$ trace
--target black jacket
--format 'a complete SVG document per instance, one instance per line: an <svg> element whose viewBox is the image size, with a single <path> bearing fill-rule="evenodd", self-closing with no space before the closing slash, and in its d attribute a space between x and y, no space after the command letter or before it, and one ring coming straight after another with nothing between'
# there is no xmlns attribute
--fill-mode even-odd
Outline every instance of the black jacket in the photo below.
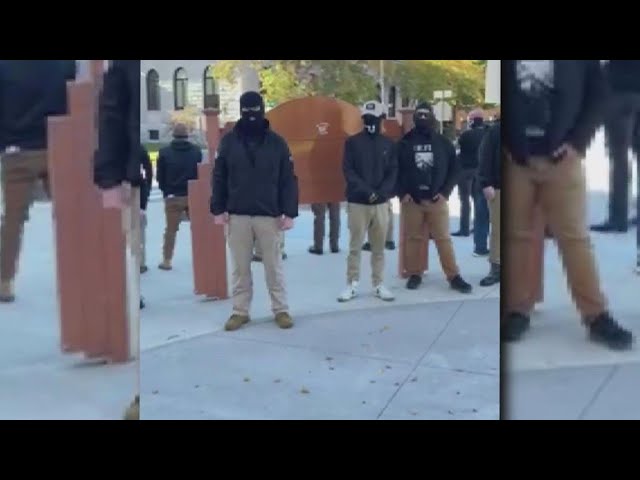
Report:
<svg viewBox="0 0 640 480"><path fill-rule="evenodd" d="M351 203L371 205L384 203L395 195L397 179L397 153L393 141L384 135L371 135L364 130L359 133L348 138L345 143L343 163L343 170L346 182L346 193L347 201ZM374 203L370 203L369 199L372 193L376 193L378 198Z"/></svg>
<svg viewBox="0 0 640 480"><path fill-rule="evenodd" d="M500 122L496 122L489 130L485 136L480 146L479 153L479 165L477 178L481 188L485 188L491 186L496 189L501 189L501 135Z"/></svg>
<svg viewBox="0 0 640 480"><path fill-rule="evenodd" d="M457 183L461 168L456 153L455 148L451 141L443 135L432 130L429 137L414 128L404 135L399 144L399 175L398 190L401 198L409 194L417 204L422 200L430 197L432 198L439 194L448 199L454 187ZM429 176L419 169L416 163L416 154L422 146L430 143L433 155L433 165ZM428 195L422 192L421 186L429 188Z"/></svg>
<svg viewBox="0 0 640 480"><path fill-rule="evenodd" d="M159 187L165 198L170 195L181 196L187 196L188 192L188 181L198 179L198 165L202 160L202 153L201 149L187 140L175 139L170 145L160 150L157 162L157 179Z"/></svg>
<svg viewBox="0 0 640 480"><path fill-rule="evenodd" d="M600 60L554 60L554 91L551 108L551 125L549 129L549 155L563 144L567 142L580 152L585 153L603 119L608 90ZM529 156L526 135L523 102L517 80L515 60L504 60L502 68L504 81L503 94L505 129L504 138L506 147L516 163L524 164Z"/></svg>
<svg viewBox="0 0 640 480"><path fill-rule="evenodd" d="M458 142L460 149L459 159L461 167L464 169L474 169L478 167L478 153L480 145L487 131L486 125L479 125L471 128L463 132L460 136Z"/></svg>
<svg viewBox="0 0 640 480"><path fill-rule="evenodd" d="M140 153L140 159L142 171L145 174L140 189L141 209L146 210L152 187L153 177L153 169L149 155L146 149L141 144Z"/></svg>
<svg viewBox="0 0 640 480"><path fill-rule="evenodd" d="M104 75L102 91L100 97L98 120L99 136L98 152L94 166L94 182L102 189L112 188L124 182L128 182L134 186L141 186L142 180L139 151L140 147L140 60L113 60L111 66Z"/></svg>
<svg viewBox="0 0 640 480"><path fill-rule="evenodd" d="M605 71L612 91L616 93L640 93L640 60L610 60L606 65Z"/></svg>
<svg viewBox="0 0 640 480"><path fill-rule="evenodd" d="M75 79L76 67L74 60L0 60L0 152L5 150L8 146L15 146L27 150L39 150L47 148L47 117L57 115L67 114L67 95L66 82Z"/></svg>
<svg viewBox="0 0 640 480"><path fill-rule="evenodd" d="M269 124L266 120L264 132L253 150L242 130L242 119L233 129L222 138L217 153L212 180L212 194L210 212L215 215L226 213L240 215L277 217L284 215L293 218L298 217L298 184L289 147L284 139L269 128Z"/></svg>

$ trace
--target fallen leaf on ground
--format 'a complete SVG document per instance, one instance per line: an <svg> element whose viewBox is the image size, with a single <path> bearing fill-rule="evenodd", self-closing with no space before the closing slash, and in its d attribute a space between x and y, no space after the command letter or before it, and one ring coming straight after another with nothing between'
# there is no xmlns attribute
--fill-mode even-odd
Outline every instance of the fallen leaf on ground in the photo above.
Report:
<svg viewBox="0 0 640 480"><path fill-rule="evenodd" d="M274 383L280 383L281 381L281 379L276 379L275 378Z"/></svg>
<svg viewBox="0 0 640 480"><path fill-rule="evenodd" d="M366 405L366 401L362 401L363 406L365 403Z"/></svg>
<svg viewBox="0 0 640 480"><path fill-rule="evenodd" d="M177 338L181 337L179 336L181 335L171 335L173 336L169 336L167 339L167 341Z"/></svg>
<svg viewBox="0 0 640 480"><path fill-rule="evenodd" d="M418 412L416 411L410 411L410 414L413 416L417 416L418 414Z"/></svg>
<svg viewBox="0 0 640 480"><path fill-rule="evenodd" d="M195 385L194 388L197 388L195 389L199 388L199 385Z"/></svg>
<svg viewBox="0 0 640 480"><path fill-rule="evenodd" d="M326 361L332 361L333 359L333 358L328 356L327 358L326 356Z"/></svg>
<svg viewBox="0 0 640 480"><path fill-rule="evenodd" d="M385 325L380 331L381 333L387 330L390 330L390 327Z"/></svg>
<svg viewBox="0 0 640 480"><path fill-rule="evenodd" d="M154 395L158 394L158 390L153 390L152 393Z"/></svg>
<svg viewBox="0 0 640 480"><path fill-rule="evenodd" d="M411 379L411 382L414 383L418 381L418 377L415 377Z"/></svg>
<svg viewBox="0 0 640 480"><path fill-rule="evenodd" d="M386 365L385 368L388 369L392 369L392 367L388 365Z"/></svg>
<svg viewBox="0 0 640 480"><path fill-rule="evenodd" d="M250 382L250 378L249 377L245 377L244 380L244 382Z"/></svg>
<svg viewBox="0 0 640 480"><path fill-rule="evenodd" d="M329 367L330 370L335 370L335 368L333 367Z"/></svg>
<svg viewBox="0 0 640 480"><path fill-rule="evenodd" d="M460 392L458 391L456 391L456 395L460 395Z"/></svg>
<svg viewBox="0 0 640 480"><path fill-rule="evenodd" d="M305 387L303 387L300 391L301 394L308 394L310 393L308 389Z"/></svg>
<svg viewBox="0 0 640 480"><path fill-rule="evenodd" d="M375 384L377 382L374 380L370 380L371 385L372 384Z"/></svg>
<svg viewBox="0 0 640 480"><path fill-rule="evenodd" d="M455 414L450 410L448 410L448 413L451 415Z"/></svg>
<svg viewBox="0 0 640 480"><path fill-rule="evenodd" d="M398 382L394 383L394 386L400 386L400 384L401 383Z"/></svg>
<svg viewBox="0 0 640 480"><path fill-rule="evenodd" d="M472 411L475 413L479 412L478 411L478 410L474 408Z"/></svg>

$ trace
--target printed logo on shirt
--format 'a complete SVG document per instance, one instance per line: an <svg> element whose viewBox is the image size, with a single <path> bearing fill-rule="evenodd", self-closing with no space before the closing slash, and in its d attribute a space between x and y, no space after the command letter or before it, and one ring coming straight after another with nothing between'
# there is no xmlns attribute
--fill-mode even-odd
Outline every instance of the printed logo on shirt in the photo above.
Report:
<svg viewBox="0 0 640 480"><path fill-rule="evenodd" d="M434 158L431 144L424 144L420 145L414 145L414 160L417 168L424 171L434 166Z"/></svg>
<svg viewBox="0 0 640 480"><path fill-rule="evenodd" d="M525 101L525 112L527 120L525 131L528 138L541 138L545 136L547 128L551 121L551 100L554 88L554 60L518 60L516 63L516 73L518 86L524 97Z"/></svg>

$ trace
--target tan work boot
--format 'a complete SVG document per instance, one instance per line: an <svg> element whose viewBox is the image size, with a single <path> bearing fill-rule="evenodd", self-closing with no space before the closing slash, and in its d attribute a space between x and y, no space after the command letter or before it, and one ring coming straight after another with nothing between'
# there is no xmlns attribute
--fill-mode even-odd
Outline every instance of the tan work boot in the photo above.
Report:
<svg viewBox="0 0 640 480"><path fill-rule="evenodd" d="M139 420L139 397L137 394L134 400L129 406L126 410L123 419L126 420Z"/></svg>
<svg viewBox="0 0 640 480"><path fill-rule="evenodd" d="M0 284L0 302L6 303L10 303L14 301L15 297L13 289L13 281L2 281Z"/></svg>
<svg viewBox="0 0 640 480"><path fill-rule="evenodd" d="M160 263L158 267L159 269L167 271L172 270L171 260L164 259L163 262Z"/></svg>
<svg viewBox="0 0 640 480"><path fill-rule="evenodd" d="M250 317L233 313L226 323L224 327L226 331L232 331L237 330L250 321Z"/></svg>
<svg viewBox="0 0 640 480"><path fill-rule="evenodd" d="M287 329L292 327L293 325L293 321L289 313L285 312L281 312L277 314L276 313L275 320L276 324L281 328L283 329Z"/></svg>

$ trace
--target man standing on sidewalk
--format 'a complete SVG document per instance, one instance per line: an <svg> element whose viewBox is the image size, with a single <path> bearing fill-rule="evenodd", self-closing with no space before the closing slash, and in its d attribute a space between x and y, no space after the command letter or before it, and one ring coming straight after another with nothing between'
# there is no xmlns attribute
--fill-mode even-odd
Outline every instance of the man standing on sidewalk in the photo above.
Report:
<svg viewBox="0 0 640 480"><path fill-rule="evenodd" d="M459 161L461 167L461 171L458 180L458 192L461 204L460 217L460 229L451 235L456 236L461 236L466 237L470 235L471 204L470 199L474 197L474 204L476 199L476 195L474 195L474 179L477 173L478 165L478 154L479 148L486 131L486 126L484 122L484 111L477 109L469 113L468 118L468 122L469 128L461 134L458 143L460 148ZM478 250L479 245L475 245L474 252L480 256L488 254L486 247L486 232L484 249ZM474 205L474 217L477 217L478 211L478 205ZM488 217L484 221L488 224Z"/></svg>
<svg viewBox="0 0 640 480"><path fill-rule="evenodd" d="M407 289L416 289L421 285L424 265L421 256L422 246L426 240L424 236L424 223L428 223L430 235L435 242L442 268L451 287L462 293L469 293L473 288L461 278L456 261L449 229L449 220L448 199L458 179L459 169L455 148L452 142L433 128L435 119L431 105L422 103L417 106L414 116L414 128L403 137L399 146L399 187L406 238L405 267L410 275L407 284Z"/></svg>
<svg viewBox="0 0 640 480"><path fill-rule="evenodd" d="M375 101L371 101L364 104L361 111L364 124L363 131L348 138L345 145L343 168L346 181L347 212L350 235L350 243L347 270L347 287L337 299L341 302L346 302L354 298L357 294L360 272L361 251L364 238L367 231L371 247L371 259L372 279L375 295L385 301L392 301L396 297L383 285L385 236L387 232L389 211L388 202L395 190L397 175L397 160L395 147L392 141L381 133L381 123L384 112L383 105Z"/></svg>
<svg viewBox="0 0 640 480"><path fill-rule="evenodd" d="M256 92L246 92L240 98L241 119L237 122L233 130L223 137L216 156L212 184L211 210L216 224L227 225L229 246L233 257L232 287L233 313L225 325L227 331L237 330L250 321L249 313L253 294L253 282L251 268L254 243L259 245L276 323L281 328L289 328L294 325L288 308L280 244L282 232L292 228L294 220L298 215L298 188L291 155L285 140L270 129L269 123L265 117L264 99Z"/></svg>
<svg viewBox="0 0 640 480"><path fill-rule="evenodd" d="M163 270L171 270L176 238L179 227L184 214L188 212L188 181L198 179L198 165L202 160L202 152L200 148L190 142L188 128L183 124L178 124L174 126L173 139L170 145L160 150L157 161L157 178L159 187L163 194L165 206L166 227L164 236L163 251L163 260L158 267Z"/></svg>
<svg viewBox="0 0 640 480"><path fill-rule="evenodd" d="M24 227L37 182L42 180L48 192L47 135L47 120L49 116L66 114L67 108L66 82L75 78L75 61L69 60L0 60L0 162L3 203L0 227L0 302L13 302L15 298L13 282L16 274Z"/></svg>
<svg viewBox="0 0 640 480"><path fill-rule="evenodd" d="M146 233L147 221L146 212L153 183L153 168L148 151L141 145L140 152L140 156L142 171L144 175L143 181L141 187L140 197L141 217L141 262L140 273L142 274L146 273L148 269L146 265Z"/></svg>
<svg viewBox="0 0 640 480"><path fill-rule="evenodd" d="M120 209L129 221L124 227L128 247L135 260L135 272L139 272L141 244L140 233L140 188L143 183L140 150L140 60L113 60L104 77L100 98L98 120L99 140L94 162L94 182L102 191L104 207ZM137 394L123 416L128 420L139 420L139 396ZM134 283L127 286L127 291L139 297L133 302L140 302L139 293L139 273ZM139 327L139 317L129 319L134 329Z"/></svg>
<svg viewBox="0 0 640 480"><path fill-rule="evenodd" d="M529 329L530 283L526 277L533 235L533 211L537 198L556 241L571 292L591 339L613 349L627 349L633 344L633 335L617 323L608 312L605 298L602 292L586 224L586 177L582 160L586 150L603 118L607 89L599 60L503 60L503 69L506 116L505 127L507 210L506 314L502 320L501 335L504 341L516 341Z"/></svg>
<svg viewBox="0 0 640 480"><path fill-rule="evenodd" d="M491 234L490 239L490 273L480 281L480 286L491 286L500 282L500 229L501 153L501 132L499 119L492 126L484 137L479 150L479 165L477 182L481 191L489 205Z"/></svg>
<svg viewBox="0 0 640 480"><path fill-rule="evenodd" d="M314 244L307 250L312 254L321 255L324 253L325 229L325 221L327 210L329 213L329 237L330 249L332 253L339 253L340 219L340 203L323 203L321 204L312 204L311 208L314 215Z"/></svg>
<svg viewBox="0 0 640 480"><path fill-rule="evenodd" d="M633 136L636 131L636 125L640 119L640 60L609 60L605 68L606 77L610 87L610 93L604 117L610 165L609 209L608 217L604 223L591 226L591 231L602 232L627 232L629 219L628 220L629 184L632 178L629 159L629 149L638 145L633 140ZM635 155L640 153L633 148ZM640 232L637 240L640 245Z"/></svg>

